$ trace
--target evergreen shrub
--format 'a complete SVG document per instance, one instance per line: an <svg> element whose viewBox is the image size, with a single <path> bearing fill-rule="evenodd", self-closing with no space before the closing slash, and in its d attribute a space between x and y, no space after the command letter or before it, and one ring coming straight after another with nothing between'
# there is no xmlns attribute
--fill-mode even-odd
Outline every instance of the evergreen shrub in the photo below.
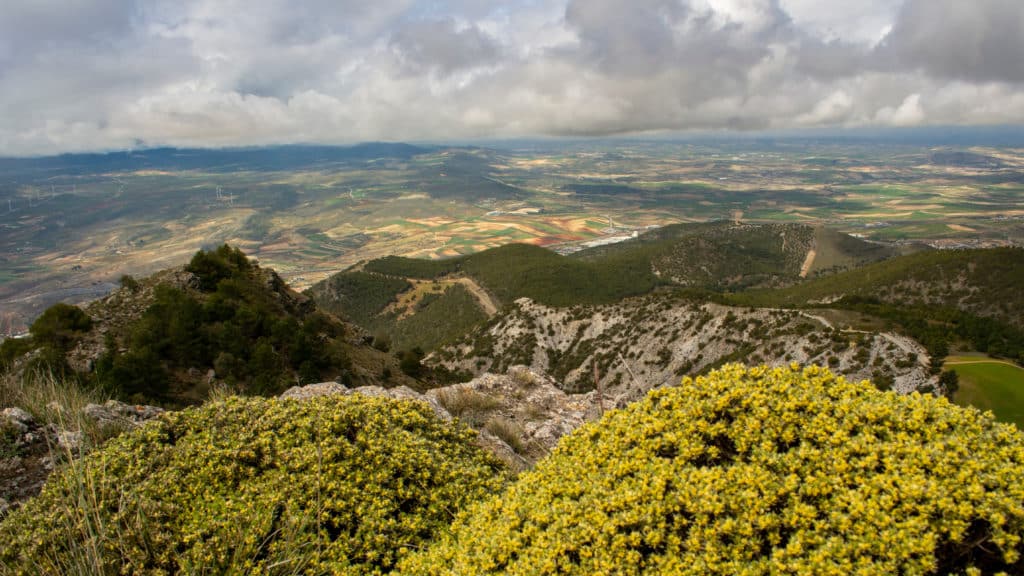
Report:
<svg viewBox="0 0 1024 576"><path fill-rule="evenodd" d="M475 433L438 420L426 404L350 395L321 397L305 401L233 397L167 415L113 441L54 475L39 496L0 523L0 565L13 574L105 573L110 574L379 574L388 572L404 553L424 546L468 503L499 490L505 480L494 459L472 445Z"/></svg>

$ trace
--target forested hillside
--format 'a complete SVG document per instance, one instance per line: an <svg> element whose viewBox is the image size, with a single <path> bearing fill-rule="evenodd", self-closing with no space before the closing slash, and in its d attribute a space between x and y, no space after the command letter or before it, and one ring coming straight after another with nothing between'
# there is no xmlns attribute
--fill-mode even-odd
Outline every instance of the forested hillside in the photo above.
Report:
<svg viewBox="0 0 1024 576"><path fill-rule="evenodd" d="M409 381L397 368L396 360L361 343L360 330L318 310L313 300L290 289L274 271L261 268L235 248L224 246L212 251L199 251L183 269L168 270L146 279L122 278L122 288L106 298L90 304L85 310L61 304L47 311L32 325L30 339L3 341L0 357L5 367L30 373L39 370L61 374L104 389L123 399L176 405L200 402L216 382L248 394L277 394L290 386L336 378L351 383L375 383L382 379L382 369L393 365L395 384Z"/></svg>

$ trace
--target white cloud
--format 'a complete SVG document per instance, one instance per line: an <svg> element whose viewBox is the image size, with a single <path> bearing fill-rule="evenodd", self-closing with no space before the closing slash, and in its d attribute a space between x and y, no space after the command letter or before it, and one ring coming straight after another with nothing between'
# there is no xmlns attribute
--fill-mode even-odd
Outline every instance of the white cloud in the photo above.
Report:
<svg viewBox="0 0 1024 576"><path fill-rule="evenodd" d="M129 147L139 140L151 145L207 146L510 136L628 133L698 129L755 129L830 126L1024 123L1024 4L1015 0L868 0L842 3L805 0L588 0L544 1L320 0L298 3L280 0L85 0L68 4L47 0L6 0L0 28L0 154L19 155Z"/></svg>

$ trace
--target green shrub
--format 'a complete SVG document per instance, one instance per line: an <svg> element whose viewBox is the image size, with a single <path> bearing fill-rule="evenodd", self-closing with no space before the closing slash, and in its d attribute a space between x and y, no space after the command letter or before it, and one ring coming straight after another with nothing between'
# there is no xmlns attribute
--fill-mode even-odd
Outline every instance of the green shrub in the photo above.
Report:
<svg viewBox="0 0 1024 576"><path fill-rule="evenodd" d="M92 320L86 313L76 306L63 303L57 303L46 310L33 323L30 327L30 332L37 345L50 346L59 350L64 350L68 348L78 335L90 331L92 326Z"/></svg>
<svg viewBox="0 0 1024 576"><path fill-rule="evenodd" d="M141 286L137 280L131 275L126 274L122 275L119 281L121 287L127 289L132 292L137 292Z"/></svg>
<svg viewBox="0 0 1024 576"><path fill-rule="evenodd" d="M468 503L500 488L504 480L494 460L472 446L473 432L439 421L425 404L351 395L324 397L303 401L235 397L171 414L118 438L54 476L38 497L0 523L0 564L15 574L107 573L112 574L292 574L384 574L409 550L418 548L450 524L453 515Z"/></svg>
<svg viewBox="0 0 1024 576"><path fill-rule="evenodd" d="M868 382L850 383L820 367L766 369L729 365L705 378L684 379L681 387L657 390L625 410L609 412L599 423L586 425L567 438L534 471L524 474L503 494L472 507L436 545L402 563L404 574L922 574L1024 572L1024 437L1014 426L995 423L990 415L953 406L944 398L878 392Z"/></svg>
<svg viewBox="0 0 1024 576"><path fill-rule="evenodd" d="M424 355L422 350L416 349L402 351L396 354L399 361L399 368L407 375L414 378L420 377L424 371L424 367L421 361Z"/></svg>
<svg viewBox="0 0 1024 576"><path fill-rule="evenodd" d="M251 264L243 253L237 248L225 244L214 250L210 251L198 250L185 269L198 277L202 291L212 291L216 289L219 282L245 272L251 268Z"/></svg>

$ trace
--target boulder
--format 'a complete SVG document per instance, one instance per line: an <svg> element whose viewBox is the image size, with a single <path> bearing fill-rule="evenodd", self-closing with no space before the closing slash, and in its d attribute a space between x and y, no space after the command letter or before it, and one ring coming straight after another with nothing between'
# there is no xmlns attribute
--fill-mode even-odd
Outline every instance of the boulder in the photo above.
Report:
<svg viewBox="0 0 1024 576"><path fill-rule="evenodd" d="M130 405L114 400L109 400L103 404L88 404L83 410L84 415L92 419L101 425L139 425L158 416L164 412L162 408L144 405Z"/></svg>
<svg viewBox="0 0 1024 576"><path fill-rule="evenodd" d="M5 422L19 432L24 433L30 429L36 427L35 419L29 413L22 409L16 407L4 408L0 415L0 421Z"/></svg>

